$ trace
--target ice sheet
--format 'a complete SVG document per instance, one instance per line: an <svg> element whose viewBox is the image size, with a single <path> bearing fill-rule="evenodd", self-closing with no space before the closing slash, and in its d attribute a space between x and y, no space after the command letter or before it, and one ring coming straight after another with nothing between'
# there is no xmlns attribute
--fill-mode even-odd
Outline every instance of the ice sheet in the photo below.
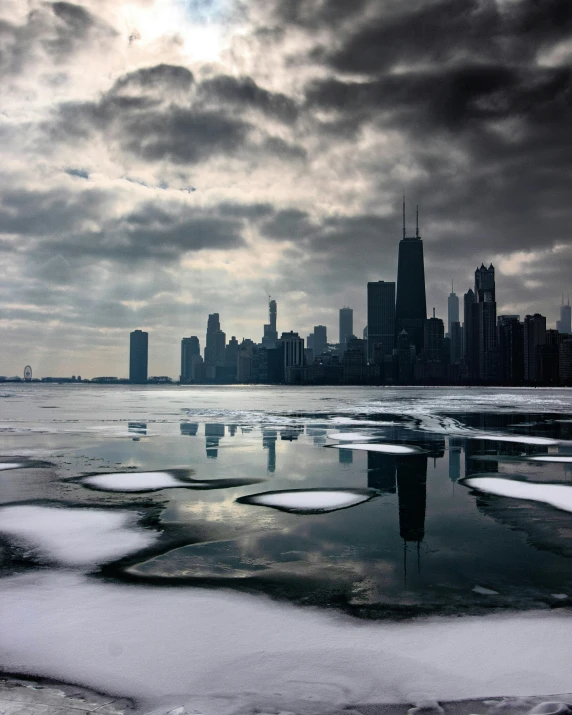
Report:
<svg viewBox="0 0 572 715"><path fill-rule="evenodd" d="M545 503L562 510L572 511L572 485L534 483L494 477L467 477L460 482L468 487L492 494Z"/></svg>
<svg viewBox="0 0 572 715"><path fill-rule="evenodd" d="M12 539L33 548L43 559L68 566L95 565L114 560L149 546L159 537L157 533L136 526L137 515L132 512L85 508L66 508L31 505L0 506L0 532Z"/></svg>
<svg viewBox="0 0 572 715"><path fill-rule="evenodd" d="M374 490L362 489L310 489L306 490L284 490L267 492L241 497L236 502L271 507L286 511L302 513L307 512L327 512L350 507L371 499L377 494Z"/></svg>
<svg viewBox="0 0 572 715"><path fill-rule="evenodd" d="M569 666L572 619L563 613L531 612L524 615L428 619L396 623L363 622L271 601L266 598L204 589L137 587L98 582L75 573L44 573L0 579L0 667L85 685L106 692L134 697L152 703L169 703L216 715L228 709L231 700L241 713L271 707L297 712L326 712L349 703L410 702L411 693L441 700L572 691L572 671Z"/></svg>
<svg viewBox="0 0 572 715"><path fill-rule="evenodd" d="M359 450L378 452L395 455L404 455L423 454L427 452L417 447L409 445L383 443L385 444L375 443L361 444L350 443L346 444L335 444L330 446L337 448Z"/></svg>

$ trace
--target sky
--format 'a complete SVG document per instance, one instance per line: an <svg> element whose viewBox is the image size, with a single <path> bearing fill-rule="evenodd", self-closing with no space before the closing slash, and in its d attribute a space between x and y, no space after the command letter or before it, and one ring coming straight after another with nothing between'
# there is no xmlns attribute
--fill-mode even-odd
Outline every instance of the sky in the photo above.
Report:
<svg viewBox="0 0 572 715"><path fill-rule="evenodd" d="M360 336L366 321L366 282L395 279L403 193L407 201L407 234L413 234L417 203L424 246L428 309L446 321L446 300L453 281L460 298L474 283L474 270L483 263L496 266L497 313L543 313L553 327L563 293L572 289L572 3L568 0L147 0L78 0L71 2L0 0L0 375L20 374L29 363L37 376L128 376L129 332L137 328L149 331L149 375L179 376L181 337L197 335L204 344L208 313L218 312L227 337L262 339L269 293L278 303L278 331L297 330L304 338L317 324L327 325L329 340L338 341L338 308L354 308L354 331Z"/></svg>

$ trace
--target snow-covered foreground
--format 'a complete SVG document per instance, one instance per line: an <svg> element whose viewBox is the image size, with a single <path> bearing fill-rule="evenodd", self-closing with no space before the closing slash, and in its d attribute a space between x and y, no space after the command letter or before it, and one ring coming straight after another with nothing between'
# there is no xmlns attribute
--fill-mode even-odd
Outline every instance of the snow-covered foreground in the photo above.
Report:
<svg viewBox="0 0 572 715"><path fill-rule="evenodd" d="M0 579L0 666L7 670L47 676L138 699L147 707L184 705L208 714L226 712L230 702L242 713L258 707L285 709L296 712L321 712L345 704L375 702L409 702L420 698L453 699L572 691L572 671L569 666L572 619L566 614L531 612L524 615L431 619L402 623L360 622L321 611L272 602L267 598L203 589L136 587L103 583L74 572L42 573Z"/></svg>
<svg viewBox="0 0 572 715"><path fill-rule="evenodd" d="M146 548L155 542L159 536L156 532L135 526L140 516L134 512L40 506L36 505L11 505L0 508L0 533L5 535L33 550L44 560L70 566L89 566L117 559L127 554Z"/></svg>

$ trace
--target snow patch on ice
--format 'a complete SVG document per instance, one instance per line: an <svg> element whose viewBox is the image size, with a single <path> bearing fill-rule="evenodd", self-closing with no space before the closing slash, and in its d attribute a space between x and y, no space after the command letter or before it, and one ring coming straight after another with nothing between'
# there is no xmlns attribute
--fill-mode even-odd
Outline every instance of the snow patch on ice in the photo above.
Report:
<svg viewBox="0 0 572 715"><path fill-rule="evenodd" d="M170 471L132 472L102 473L79 478L78 482L92 488L105 491L126 492L148 492L171 488L180 488L200 490L207 490L241 486L259 483L265 480L257 479L243 479L239 478L217 479L200 481L186 477L181 479L176 472L180 472L186 475L193 472L189 470L174 470Z"/></svg>
<svg viewBox="0 0 572 715"><path fill-rule="evenodd" d="M379 437L361 432L334 432L327 434L327 438L332 440L345 441L358 441L374 439L378 439Z"/></svg>
<svg viewBox="0 0 572 715"><path fill-rule="evenodd" d="M535 456L528 458L534 461L543 462L566 463L572 463L572 455L556 455L539 456Z"/></svg>
<svg viewBox="0 0 572 715"><path fill-rule="evenodd" d="M377 492L372 489L308 489L306 490L285 490L265 492L238 498L236 502L240 503L271 507L284 511L299 513L324 513L350 507L369 500L376 496Z"/></svg>
<svg viewBox="0 0 572 715"><path fill-rule="evenodd" d="M459 481L470 488L491 494L544 503L559 509L572 512L572 486L557 484L536 483L493 477L468 477Z"/></svg>
<svg viewBox="0 0 572 715"><path fill-rule="evenodd" d="M11 463L5 462L7 463L0 463L0 470L7 470L19 468L26 466L22 463Z"/></svg>
<svg viewBox="0 0 572 715"><path fill-rule="evenodd" d="M471 590L474 592L483 595L499 595L499 592L488 588L477 585Z"/></svg>
<svg viewBox="0 0 572 715"><path fill-rule="evenodd" d="M94 565L114 560L149 546L157 540L159 534L136 526L137 515L132 512L109 511L104 509L51 507L32 505L16 505L0 507L0 532L13 539L35 549L44 559L68 566Z"/></svg>
<svg viewBox="0 0 572 715"><path fill-rule="evenodd" d="M336 448L379 452L387 454L401 455L426 454L426 451L418 447L409 445L382 443L375 443L361 444L350 443L342 445L336 444L330 446Z"/></svg>
<svg viewBox="0 0 572 715"><path fill-rule="evenodd" d="M504 435L492 433L478 433L480 434L470 437L474 439L494 441L505 442L528 444L532 445L549 446L557 445L561 441L550 438L516 435Z"/></svg>
<svg viewBox="0 0 572 715"><path fill-rule="evenodd" d="M218 715L235 705L235 712L267 712L326 713L354 703L407 703L412 689L427 699L452 700L572 691L572 671L569 666L572 619L558 611L480 617L419 619L412 622L363 622L253 596L206 589L139 587L99 582L75 573L43 573L0 579L0 668L76 683L143 701L146 711L164 704L164 711L175 707Z"/></svg>

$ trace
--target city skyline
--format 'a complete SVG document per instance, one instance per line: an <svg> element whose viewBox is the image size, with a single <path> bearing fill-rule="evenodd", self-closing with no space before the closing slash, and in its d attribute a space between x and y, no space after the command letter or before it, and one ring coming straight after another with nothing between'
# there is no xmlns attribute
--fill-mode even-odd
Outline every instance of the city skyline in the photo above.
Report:
<svg viewBox="0 0 572 715"><path fill-rule="evenodd" d="M474 265L496 266L498 314L543 314L554 327L561 293L568 293L572 262L570 232L570 62L568 5L561 0L551 3L436 0L428 3L251 0L76 0L65 2L7 0L0 9L3 44L2 171L0 175L0 316L2 331L1 373L17 374L29 363L37 374L123 375L127 356L125 334L138 327L153 336L148 373L178 375L180 357L172 347L184 336L202 335L207 314L219 312L227 335L258 337L268 293L279 302L279 326L307 335L317 324L336 334L339 307L352 306L357 336L367 322L363 288L368 282L396 281L403 192L407 196L406 234L412 235L417 203L423 228L427 309L444 318L452 278L460 295L471 285Z"/></svg>

